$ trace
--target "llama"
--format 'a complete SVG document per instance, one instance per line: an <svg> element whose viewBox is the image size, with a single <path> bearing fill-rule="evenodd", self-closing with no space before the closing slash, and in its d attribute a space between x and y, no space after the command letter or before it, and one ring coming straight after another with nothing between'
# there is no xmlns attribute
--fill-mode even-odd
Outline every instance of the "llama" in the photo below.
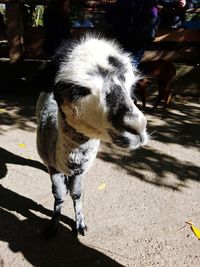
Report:
<svg viewBox="0 0 200 267"><path fill-rule="evenodd" d="M174 65L170 62L165 60L157 60L153 61L148 61L142 62L139 64L139 68L142 73L146 76L148 75L150 77L156 80L158 87L158 95L155 104L154 104L152 109L154 109L158 107L162 100L164 100L164 108L166 108L170 101L172 96L172 92L171 83L176 74L176 69ZM148 86L150 81L151 80L145 77L146 78L140 80L138 83L138 87L136 91L135 90L135 94L140 96L144 108L146 107L147 91Z"/></svg>
<svg viewBox="0 0 200 267"><path fill-rule="evenodd" d="M77 234L84 235L86 227L82 210L81 197L82 193L83 181L82 177L90 168L96 156L100 142L100 140L112 143L121 148L132 150L137 148L142 145L146 144L148 137L146 130L146 120L143 114L134 104L131 97L132 96L134 87L139 78L137 71L132 67L130 55L126 53L113 41L96 36L86 35L78 41L73 42L69 45L63 44L54 59L56 67L56 73L52 85L52 91L48 92L41 92L37 104L37 142L38 152L45 165L47 165L52 183L52 191L55 199L54 206L54 210L51 222L51 229L56 230L59 222L59 218L61 214L61 208L68 190L72 198L75 212L76 230Z"/></svg>

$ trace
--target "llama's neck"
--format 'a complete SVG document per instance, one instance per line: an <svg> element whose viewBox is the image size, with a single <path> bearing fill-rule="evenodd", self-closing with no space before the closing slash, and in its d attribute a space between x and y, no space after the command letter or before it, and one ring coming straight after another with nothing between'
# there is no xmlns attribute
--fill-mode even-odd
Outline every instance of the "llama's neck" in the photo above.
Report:
<svg viewBox="0 0 200 267"><path fill-rule="evenodd" d="M58 116L58 127L59 131L58 132L58 142L63 142L63 140L65 144L67 144L69 150L77 148L83 145L89 141L90 141L90 138L87 137L81 133L78 133L74 128L69 125L65 119L64 115L59 111Z"/></svg>
<svg viewBox="0 0 200 267"><path fill-rule="evenodd" d="M98 149L100 141L98 140L91 139L80 133L79 133L66 122L61 112L59 112L58 117L58 137L56 147L56 164L58 165L59 169L63 171L66 175L71 175L70 170L70 166L72 162L69 162L69 160L73 161L73 163L76 163L80 161L84 161L86 163L85 170L88 169L88 166L91 165L96 156Z"/></svg>

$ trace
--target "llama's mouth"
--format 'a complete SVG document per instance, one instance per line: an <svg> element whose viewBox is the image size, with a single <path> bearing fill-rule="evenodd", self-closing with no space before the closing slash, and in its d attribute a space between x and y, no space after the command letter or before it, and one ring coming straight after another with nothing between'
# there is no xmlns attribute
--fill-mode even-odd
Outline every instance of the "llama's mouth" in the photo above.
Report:
<svg viewBox="0 0 200 267"><path fill-rule="evenodd" d="M111 129L109 129L108 132L112 140L112 143L119 147L125 148L130 150L135 149L146 144L148 140L148 137L146 131L145 131L142 133L138 134L125 131L121 133L117 133L115 132Z"/></svg>

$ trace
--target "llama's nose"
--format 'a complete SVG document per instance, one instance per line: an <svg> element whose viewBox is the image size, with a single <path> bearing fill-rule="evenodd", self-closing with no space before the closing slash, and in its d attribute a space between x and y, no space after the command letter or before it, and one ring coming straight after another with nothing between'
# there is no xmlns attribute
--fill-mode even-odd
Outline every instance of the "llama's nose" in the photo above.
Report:
<svg viewBox="0 0 200 267"><path fill-rule="evenodd" d="M147 125L147 121L145 117L141 111L136 107L133 108L135 109L132 109L131 113L129 113L125 116L124 121L124 128L131 133L140 135L141 134L146 130Z"/></svg>

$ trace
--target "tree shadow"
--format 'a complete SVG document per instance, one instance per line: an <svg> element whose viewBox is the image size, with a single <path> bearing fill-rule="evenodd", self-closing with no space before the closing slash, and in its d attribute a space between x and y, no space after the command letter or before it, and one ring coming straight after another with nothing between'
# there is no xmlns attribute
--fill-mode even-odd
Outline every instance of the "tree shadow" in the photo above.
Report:
<svg viewBox="0 0 200 267"><path fill-rule="evenodd" d="M161 105L153 111L152 108L155 99L149 101L148 106L145 108L139 107L147 118L147 125L148 133L153 133L153 138L160 142L181 145L185 147L192 147L197 148L200 144L199 134L200 126L200 119L199 112L200 104L198 98L190 97L179 97L175 97L172 102L168 105L167 109L163 109L162 105Z"/></svg>
<svg viewBox="0 0 200 267"><path fill-rule="evenodd" d="M199 111L199 105L190 103L190 105L186 103L171 103L172 110L170 107L168 110L158 109L152 112L149 108L146 111L148 118L148 132L155 132L153 137L158 143L156 148L151 147L151 140L149 146L136 150L131 153L126 153L123 151L117 150L110 145L104 143L104 148L98 153L97 157L104 161L112 163L125 170L129 174L140 180L159 186L161 186L175 190L180 190L186 186L186 181L189 180L200 181L199 172L200 174L200 167L186 160L187 155L180 155L184 160L180 160L171 154L168 153L168 145L173 144L177 145L181 148L180 153L183 153L183 149L191 149L196 151L200 148L199 129L200 122ZM176 151L177 147L172 149L172 153ZM165 146L163 151L163 145Z"/></svg>
<svg viewBox="0 0 200 267"><path fill-rule="evenodd" d="M43 237L43 232L47 225L48 220L44 219L33 213L36 211L49 216L51 212L42 206L29 199L7 189L0 185L0 196L1 194L0 203L0 238L3 242L7 242L9 247L14 253L21 252L27 261L36 267L51 266L67 266L76 267L85 266L89 267L102 266L111 266L118 267L123 266L102 253L81 243L64 224L60 224L59 234L56 238L48 241ZM61 220L72 227L74 223L74 221L64 216L62 216ZM20 219L12 212L16 212L26 218Z"/></svg>
<svg viewBox="0 0 200 267"><path fill-rule="evenodd" d="M192 180L199 181L200 179L199 175L200 171L200 167L198 167L186 161L178 161L175 157L167 155L156 150L149 148L144 148L135 151L130 155L117 152L110 148L106 153L105 150L98 153L98 157L104 161L112 163L125 170L129 174L133 176L138 179L157 186L161 186L175 190L179 191L186 186L185 182L190 179ZM176 181L168 179L169 174L172 174L176 177ZM151 175L147 175L147 172L151 172Z"/></svg>
<svg viewBox="0 0 200 267"><path fill-rule="evenodd" d="M192 147L197 148L200 144L199 134L200 124L200 119L199 112L200 106L194 98L189 101L184 101L178 102L174 101L170 103L169 107L166 109L157 108L153 112L150 108L145 110L147 116L150 115L148 118L148 131L154 133L154 139L165 144L178 144L185 147ZM159 121L163 123L159 123Z"/></svg>
<svg viewBox="0 0 200 267"><path fill-rule="evenodd" d="M17 165L28 166L39 169L45 172L47 172L45 165L44 165L38 161L34 160L27 159L20 156L14 154L10 152L5 149L0 147L0 179L4 178L6 176L7 172L7 164L9 163Z"/></svg>
<svg viewBox="0 0 200 267"><path fill-rule="evenodd" d="M0 122L1 130L0 128L0 133L1 135L4 131L2 126L8 126L9 128L10 129L17 128L28 131L35 131L36 127L36 104L38 96L38 94L31 92L31 96L26 92L25 94L13 92L13 94L11 90L10 94L6 93L1 93L0 112ZM14 89L18 90L14 85ZM8 129L7 127L6 130Z"/></svg>

